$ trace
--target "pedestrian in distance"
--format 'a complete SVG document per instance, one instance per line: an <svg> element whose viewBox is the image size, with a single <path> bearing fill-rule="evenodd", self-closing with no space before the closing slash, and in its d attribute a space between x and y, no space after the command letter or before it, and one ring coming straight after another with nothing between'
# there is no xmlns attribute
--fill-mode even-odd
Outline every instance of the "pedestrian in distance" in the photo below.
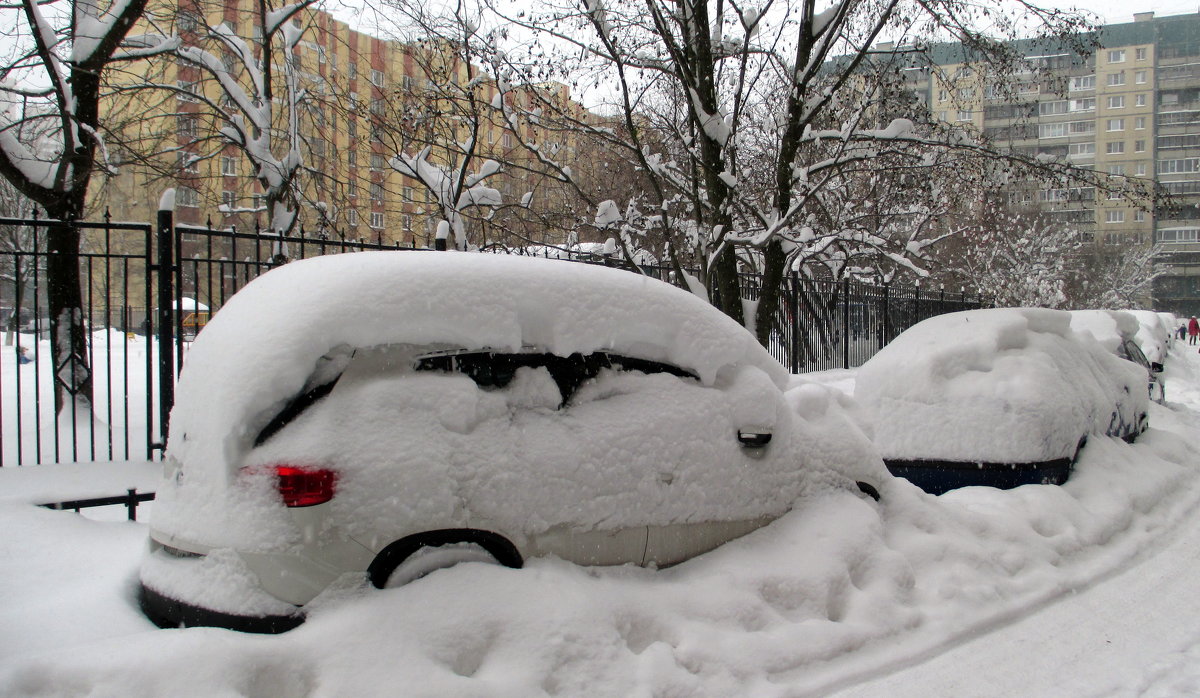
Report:
<svg viewBox="0 0 1200 698"><path fill-rule="evenodd" d="M1197 320L1196 316L1191 316L1188 325L1189 345L1196 345L1198 336L1200 333L1200 321Z"/></svg>
<svg viewBox="0 0 1200 698"><path fill-rule="evenodd" d="M1187 328L1185 323L1181 323L1177 330L1177 335L1179 340L1185 339L1187 332Z"/></svg>

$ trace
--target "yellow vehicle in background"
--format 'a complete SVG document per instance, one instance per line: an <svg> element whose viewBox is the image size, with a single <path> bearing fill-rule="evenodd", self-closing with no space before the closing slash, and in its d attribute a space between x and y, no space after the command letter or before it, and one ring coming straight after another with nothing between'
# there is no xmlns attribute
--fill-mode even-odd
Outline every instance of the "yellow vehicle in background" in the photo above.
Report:
<svg viewBox="0 0 1200 698"><path fill-rule="evenodd" d="M207 310L186 313L181 322L181 329L182 335L185 340L192 340L209 321L211 313Z"/></svg>

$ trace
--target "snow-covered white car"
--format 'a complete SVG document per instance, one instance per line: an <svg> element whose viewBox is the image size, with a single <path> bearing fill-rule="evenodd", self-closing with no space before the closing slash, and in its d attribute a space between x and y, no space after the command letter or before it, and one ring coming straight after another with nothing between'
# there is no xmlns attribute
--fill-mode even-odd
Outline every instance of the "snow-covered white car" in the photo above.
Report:
<svg viewBox="0 0 1200 698"><path fill-rule="evenodd" d="M1142 326L1134 315L1125 311L1097 310L1072 310L1072 329L1078 332L1085 332L1112 353L1121 358L1141 366L1147 375L1148 393L1150 399L1161 404L1165 404L1165 384L1161 375L1164 367L1161 361L1151 361L1143 352L1140 344L1136 341Z"/></svg>
<svg viewBox="0 0 1200 698"><path fill-rule="evenodd" d="M1070 313L1045 309L1011 308L958 312L928 319L907 330L858 370L855 395L874 423L874 440L891 472L935 494L972 484L1008 488L1033 483L1061 483L1067 479L1079 450L1090 436L1112 436L1132 440L1147 427L1148 401L1144 370L1072 331Z"/></svg>
<svg viewBox="0 0 1200 698"><path fill-rule="evenodd" d="M561 261L460 253L381 252L339 255L290 263L251 282L215 315L190 349L179 382L164 473L151 521L151 546L140 572L142 608L160 626L213 625L260 632L283 631L303 621L305 606L324 592L367 582L377 587L400 585L441 567L477 560L519 567L530 557L551 555L587 565L676 564L769 523L789 510L798 497L820 489L880 486L889 477L875 449L830 389L808 384L786 391L790 375L740 326L697 296L635 273Z"/></svg>

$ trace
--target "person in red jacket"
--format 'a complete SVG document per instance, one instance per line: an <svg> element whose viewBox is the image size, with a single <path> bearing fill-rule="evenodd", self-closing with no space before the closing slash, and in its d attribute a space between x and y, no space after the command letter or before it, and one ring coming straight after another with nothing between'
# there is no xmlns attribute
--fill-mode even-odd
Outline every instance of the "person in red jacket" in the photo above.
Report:
<svg viewBox="0 0 1200 698"><path fill-rule="evenodd" d="M1200 334L1200 321L1197 320L1196 316L1191 316L1188 325L1189 344L1193 345L1197 344L1197 339Z"/></svg>

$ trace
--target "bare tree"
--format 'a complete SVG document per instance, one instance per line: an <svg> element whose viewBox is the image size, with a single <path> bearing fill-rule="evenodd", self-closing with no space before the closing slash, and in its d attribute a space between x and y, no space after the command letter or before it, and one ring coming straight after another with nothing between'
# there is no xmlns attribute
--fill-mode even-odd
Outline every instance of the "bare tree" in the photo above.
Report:
<svg viewBox="0 0 1200 698"><path fill-rule="evenodd" d="M4 65L0 66L0 91L8 102L18 101L30 106L0 125L0 175L24 195L41 207L53 221L79 220L84 213L92 173L105 166L106 152L100 120L100 102L106 75L115 64L165 52L174 46L174 38L128 35L146 8L146 0L125 0L103 4L90 0L76 0L63 9L38 0L23 0L19 4L0 6L0 23L17 31ZM47 290L56 385L56 407L61 410L71 397L90 404L92 379L87 354L78 259L80 236L79 229L67 224L48 227ZM34 150L17 135L28 126L47 131L53 146Z"/></svg>
<svg viewBox="0 0 1200 698"><path fill-rule="evenodd" d="M238 148L251 163L254 177L262 187L270 232L280 236L288 234L297 224L302 196L302 178L306 171L301 128L302 112L312 106L310 86L303 84L297 66L296 50L305 30L297 21L301 12L316 0L306 0L276 7L268 0L259 0L254 17L256 40L250 41L238 36L225 22L206 28L201 45L180 45L175 52L185 63L198 67L219 86L219 97L212 98L199 89L190 92L189 98L202 103L218 124L214 153L190 155L194 157L211 157L228 143Z"/></svg>
<svg viewBox="0 0 1200 698"><path fill-rule="evenodd" d="M1070 164L998 149L972 133L931 124L923 105L904 99L903 68L912 67L928 39L959 40L965 52L964 62L986 67L995 81L1020 69L1036 70L1008 40L1024 34L1078 52L1088 48L1085 22L1077 15L1042 8L1023 0L1007 9L949 0L839 0L820 12L814 0L772 0L752 6L720 0L586 0L580 5L546 0L533 13L489 5L505 21L542 38L533 49L507 53L515 83L558 78L610 95L610 108L623 125L621 132L567 117L559 120L607 142L646 175L649 191L624 211L637 210L629 219L661 226L672 240L671 251L698 250L703 274L692 286L768 343L778 315L779 289L788 271L816 266L837 272L887 276L895 268L922 275L930 246L949 232L929 224L964 191L912 188L925 199L915 208L894 194L889 212L866 195L903 182L932 181L938 171L967 164L979 173L991 159L1012 176L1016 169L1052 180L1081 177L1103 186L1103 175L1073 168ZM763 286L755 302L743 295L738 274L748 267L763 272ZM905 47L881 52L874 47L884 35ZM918 64L936 72L937 66L928 61Z"/></svg>

